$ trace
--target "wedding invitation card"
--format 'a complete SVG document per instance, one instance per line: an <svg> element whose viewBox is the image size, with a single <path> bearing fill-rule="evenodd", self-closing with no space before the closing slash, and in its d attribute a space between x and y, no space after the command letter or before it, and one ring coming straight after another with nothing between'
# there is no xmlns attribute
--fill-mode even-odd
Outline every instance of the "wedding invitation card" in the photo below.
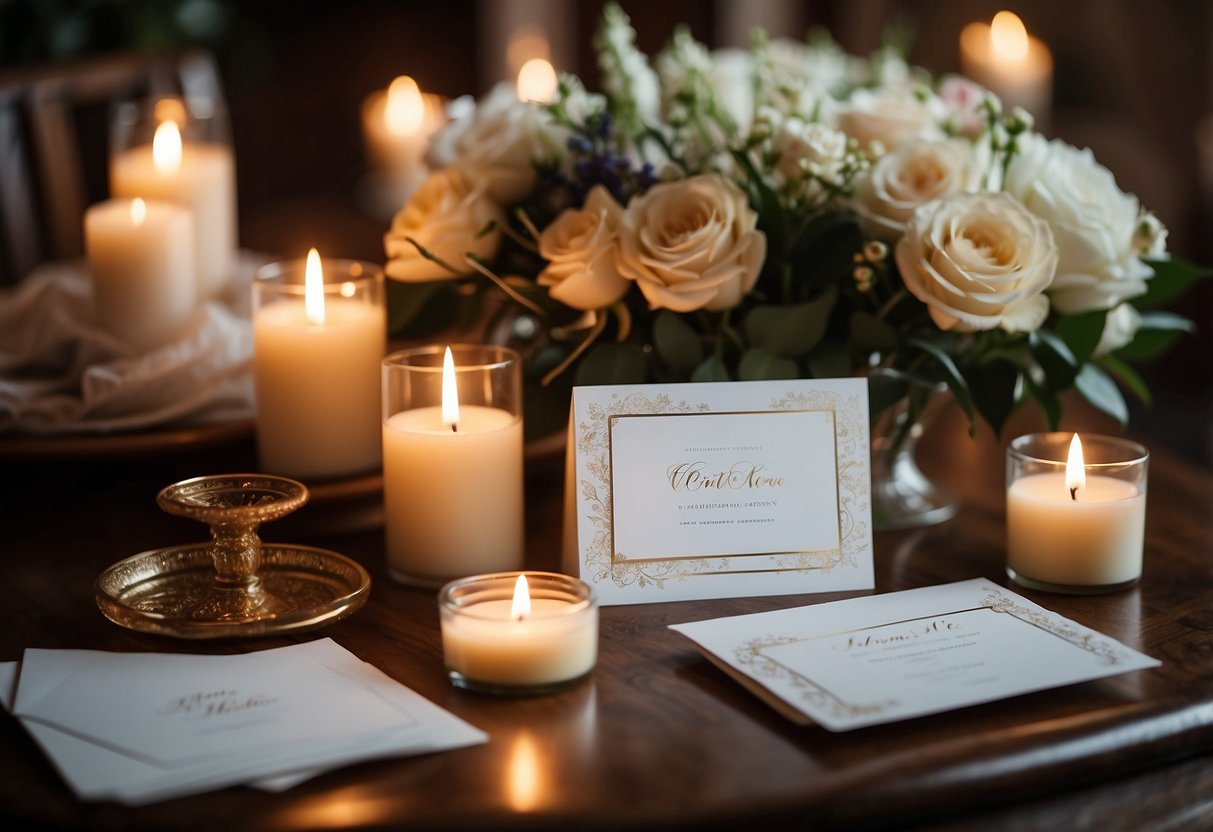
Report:
<svg viewBox="0 0 1213 832"><path fill-rule="evenodd" d="M583 387L574 388L566 480L565 569L594 586L601 604L624 604L738 596L806 593L872 588L872 573L867 388L862 378L658 385Z"/></svg>
<svg viewBox="0 0 1213 832"><path fill-rule="evenodd" d="M989 581L978 579L951 584L750 615L730 617L671 626L694 642L708 658L789 719L799 724L817 723L830 731L843 731L941 712L1042 690L1158 666L1159 662L1114 640L1049 611Z"/></svg>

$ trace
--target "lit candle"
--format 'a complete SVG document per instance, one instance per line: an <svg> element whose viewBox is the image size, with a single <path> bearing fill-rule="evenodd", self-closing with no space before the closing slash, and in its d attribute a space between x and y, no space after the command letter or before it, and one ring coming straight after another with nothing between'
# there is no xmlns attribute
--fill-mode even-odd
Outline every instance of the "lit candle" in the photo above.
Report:
<svg viewBox="0 0 1213 832"><path fill-rule="evenodd" d="M1055 434L1040 434L1017 438L1008 451L1007 531L1007 572L1014 580L1030 587L1073 592L1107 591L1128 585L1140 578L1145 526L1147 452L1137 444L1109 437L1087 436L1088 446L1097 450L1097 462L1085 462L1082 442L1076 434L1070 440L1065 463L1060 462L1062 438Z"/></svg>
<svg viewBox="0 0 1213 832"><path fill-rule="evenodd" d="M374 93L364 99L362 110L363 134L367 152L374 166L385 173L404 189L410 192L423 181L428 172L425 157L431 135L446 122L442 97L424 93L410 76L400 76L393 80L387 90Z"/></svg>
<svg viewBox="0 0 1213 832"><path fill-rule="evenodd" d="M1046 45L1038 39L1029 35L1019 17L1007 10L997 13L991 24L977 22L967 25L962 31L960 40L962 67L964 74L999 97L1007 110L1014 106L1020 106L1034 115L1038 124L1047 123L1051 106L1052 86L1052 56Z"/></svg>
<svg viewBox="0 0 1213 832"><path fill-rule="evenodd" d="M302 266L298 261L274 264L259 271L254 284L254 374L257 404L257 445L263 471L308 479L319 479L356 474L378 468L381 457L379 430L379 366L385 351L386 327L381 270L359 261L335 261L324 265L313 248Z"/></svg>
<svg viewBox="0 0 1213 832"><path fill-rule="evenodd" d="M193 267L193 222L189 210L177 204L136 198L132 200L111 200L89 207L85 217L85 240L96 320L107 330L139 351L146 351L168 342L191 320L197 307L197 291Z"/></svg>
<svg viewBox="0 0 1213 832"><path fill-rule="evenodd" d="M117 197L171 200L187 205L194 214L194 268L197 276L199 297L206 298L220 294L228 287L235 257L237 236L235 170L232 149L227 145L213 142L183 141L180 122L186 121L180 102L166 100L178 106L159 110L166 117L159 122L151 143L134 146L115 154L110 163L110 190Z"/></svg>
<svg viewBox="0 0 1213 832"><path fill-rule="evenodd" d="M524 63L517 74L516 91L519 100L526 102L531 101L542 104L552 101L555 97L558 87L558 80L557 75L551 63L542 58L532 58Z"/></svg>
<svg viewBox="0 0 1213 832"><path fill-rule="evenodd" d="M516 353L496 347L456 346L459 361L453 360L450 346L442 354L431 348L398 352L384 361L383 441L387 555L392 576L405 582L436 585L455 577L520 568L524 550L523 457L520 364Z"/></svg>
<svg viewBox="0 0 1213 832"><path fill-rule="evenodd" d="M458 686L492 692L542 691L576 682L591 672L597 657L598 629L597 609L590 587L573 577L541 572L511 572L470 577L444 586L439 599L444 658L450 680Z"/></svg>

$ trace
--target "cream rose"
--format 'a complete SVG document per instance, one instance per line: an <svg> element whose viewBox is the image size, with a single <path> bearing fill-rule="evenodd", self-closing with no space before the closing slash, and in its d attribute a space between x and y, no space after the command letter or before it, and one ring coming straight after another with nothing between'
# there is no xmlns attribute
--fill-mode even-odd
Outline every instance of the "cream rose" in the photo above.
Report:
<svg viewBox="0 0 1213 832"><path fill-rule="evenodd" d="M847 158L847 136L840 131L825 124L805 121L797 117L780 118L773 126L769 147L777 157L774 167L776 185L797 183L802 185L802 193L811 198L819 196L823 191L822 181L840 187L843 182L843 168Z"/></svg>
<svg viewBox="0 0 1213 832"><path fill-rule="evenodd" d="M431 140L429 159L436 166L460 165L474 178L484 182L487 195L501 205L511 205L522 199L534 188L537 178L535 163L558 157L567 137L567 130L553 124L546 111L536 103L519 101L512 85L502 83L496 87L468 113L444 126Z"/></svg>
<svg viewBox="0 0 1213 832"><path fill-rule="evenodd" d="M959 193L922 205L915 211L894 254L906 288L927 306L932 319L941 329L967 332L999 328L1014 332L1036 330L1046 319L1050 303L1043 293L1052 280L1059 259L1050 227L1005 193Z"/></svg>
<svg viewBox="0 0 1213 832"><path fill-rule="evenodd" d="M921 100L912 90L891 88L873 90L865 89L856 90L847 102L840 106L837 116L838 127L857 142L861 148L872 150L877 143L886 150L892 150L914 138L941 138L943 134L936 123L935 114L929 102Z"/></svg>
<svg viewBox="0 0 1213 832"><path fill-rule="evenodd" d="M715 311L735 307L756 282L766 254L766 236L756 229L757 214L748 207L744 193L733 183L717 175L708 174L657 185L630 202L621 220L619 263L622 274L636 281L651 307L686 312L701 308Z"/></svg>
<svg viewBox="0 0 1213 832"><path fill-rule="evenodd" d="M548 288L553 298L573 308L584 310L601 309L621 299L631 283L618 272L617 255L620 222L623 210L603 186L595 186L590 192L582 208L564 210L539 236L539 254L550 262L538 276L538 283Z"/></svg>
<svg viewBox="0 0 1213 832"><path fill-rule="evenodd" d="M483 187L475 183L459 168L448 168L432 173L395 217L385 238L385 247L388 259L384 272L390 277L407 283L456 277L450 271L422 255L408 237L413 239L432 254L457 269L466 266L465 255L470 253L487 260L496 254L505 220L503 210L485 194ZM492 221L497 226L488 234L479 234Z"/></svg>
<svg viewBox="0 0 1213 832"><path fill-rule="evenodd" d="M932 141L917 139L904 144L880 159L873 167L858 178L852 206L859 217L864 231L870 236L893 243L903 234L906 224L920 205L951 194L976 188L978 177L972 144L962 139Z"/></svg>
<svg viewBox="0 0 1213 832"><path fill-rule="evenodd" d="M1021 153L1014 158L1006 174L1005 190L1021 201L1028 209L1051 224L1059 251L1058 271L1049 292L1054 307L1066 314L1113 308L1123 300L1145 293L1152 270L1139 260L1135 243L1141 214L1138 199L1121 191L1110 171L1098 163L1089 149L1080 150L1059 140L1048 141L1036 134L1024 140Z"/></svg>

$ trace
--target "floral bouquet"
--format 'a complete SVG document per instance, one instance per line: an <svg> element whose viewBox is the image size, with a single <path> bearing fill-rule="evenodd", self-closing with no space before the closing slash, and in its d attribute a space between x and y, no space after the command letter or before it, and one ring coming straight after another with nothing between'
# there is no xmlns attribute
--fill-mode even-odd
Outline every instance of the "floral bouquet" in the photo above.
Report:
<svg viewBox="0 0 1213 832"><path fill-rule="evenodd" d="M1074 388L1097 408L1126 422L1122 386L1144 400L1150 394L1132 364L1162 352L1192 322L1154 308L1181 293L1204 272L1167 256L1164 230L1089 152L1035 133L1024 111L1003 112L997 99L963 78L933 79L888 47L866 60L846 55L826 37L795 42L754 37L751 49L710 51L681 30L652 63L634 47L634 33L620 8L608 4L595 40L604 93L592 93L567 74L549 103L521 102L510 88L497 88L434 136L429 156L436 169L396 216L386 237L387 275L409 287L395 290L394 323L399 328L445 298L467 308L494 286L512 301L489 334L524 350L532 389L541 397L577 384L736 380L866 375L874 414L901 402L898 431L908 431L934 391L945 388L973 423L982 418L998 432L1013 409L1028 399L1039 404L1053 426L1062 418L1062 392Z"/></svg>

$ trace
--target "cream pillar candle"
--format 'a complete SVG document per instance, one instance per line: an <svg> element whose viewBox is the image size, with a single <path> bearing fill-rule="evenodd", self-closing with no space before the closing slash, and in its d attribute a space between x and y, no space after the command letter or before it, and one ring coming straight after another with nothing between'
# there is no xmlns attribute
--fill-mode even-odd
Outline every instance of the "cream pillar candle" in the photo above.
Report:
<svg viewBox="0 0 1213 832"><path fill-rule="evenodd" d="M110 200L90 207L85 214L85 241L96 319L103 327L138 351L147 351L167 343L187 325L197 311L197 289L193 274L193 222L189 210L175 203L135 200Z"/></svg>
<svg viewBox="0 0 1213 832"><path fill-rule="evenodd" d="M379 428L379 369L386 346L386 323L381 270L358 261L330 261L322 266L314 248L304 268L298 261L269 266L259 272L254 283L254 374L257 404L256 433L261 468L267 472L309 479L323 479L376 470L382 461ZM307 268L303 283L298 282L299 272Z"/></svg>
<svg viewBox="0 0 1213 832"><path fill-rule="evenodd" d="M172 200L188 206L194 214L194 257L200 297L206 298L221 294L228 286L237 248L235 168L232 149L225 144L182 140L180 127L175 121L165 120L158 126L152 143L134 146L115 154L110 165L111 192L118 197Z"/></svg>
<svg viewBox="0 0 1213 832"><path fill-rule="evenodd" d="M375 92L363 100L362 111L363 136L367 152L373 165L385 173L403 189L405 197L423 181L428 173L425 157L430 136L446 122L443 100L439 96L423 93L411 76L400 76L393 80L386 91Z"/></svg>
<svg viewBox="0 0 1213 832"><path fill-rule="evenodd" d="M1136 581L1141 575L1146 511L1145 480L1146 453L1138 445L1104 437L1087 437L1088 443L1100 447L1130 445L1124 460L1089 464L1082 461L1080 440L1074 436L1074 456L1065 463L1039 464L1039 451L1024 451L1026 436L1013 443L1009 463L1007 499L1007 571L1014 580L1030 587L1073 592L1101 591L1118 588ZM1017 453L1033 460L1027 464L1015 458Z"/></svg>
<svg viewBox="0 0 1213 832"><path fill-rule="evenodd" d="M471 577L443 587L439 600L445 666L454 685L492 692L542 691L574 682L589 674L596 662L598 637L598 612L588 585L568 576L540 572L506 573Z"/></svg>
<svg viewBox="0 0 1213 832"><path fill-rule="evenodd" d="M1050 114L1052 95L1052 56L1046 45L1038 39L1029 35L1021 20L1011 12L998 12L991 24L971 23L962 30L960 41L962 71L969 78L997 95L1008 110L1014 106L1022 107L1034 116L1039 126L1047 123Z"/></svg>
<svg viewBox="0 0 1213 832"><path fill-rule="evenodd" d="M524 545L523 440L519 363L515 353L497 347L455 346L456 357L444 370L433 347L393 354L384 363L384 413L383 430L385 526L389 568L394 577L405 582L436 585L450 579L478 573L517 569L522 565Z"/></svg>

